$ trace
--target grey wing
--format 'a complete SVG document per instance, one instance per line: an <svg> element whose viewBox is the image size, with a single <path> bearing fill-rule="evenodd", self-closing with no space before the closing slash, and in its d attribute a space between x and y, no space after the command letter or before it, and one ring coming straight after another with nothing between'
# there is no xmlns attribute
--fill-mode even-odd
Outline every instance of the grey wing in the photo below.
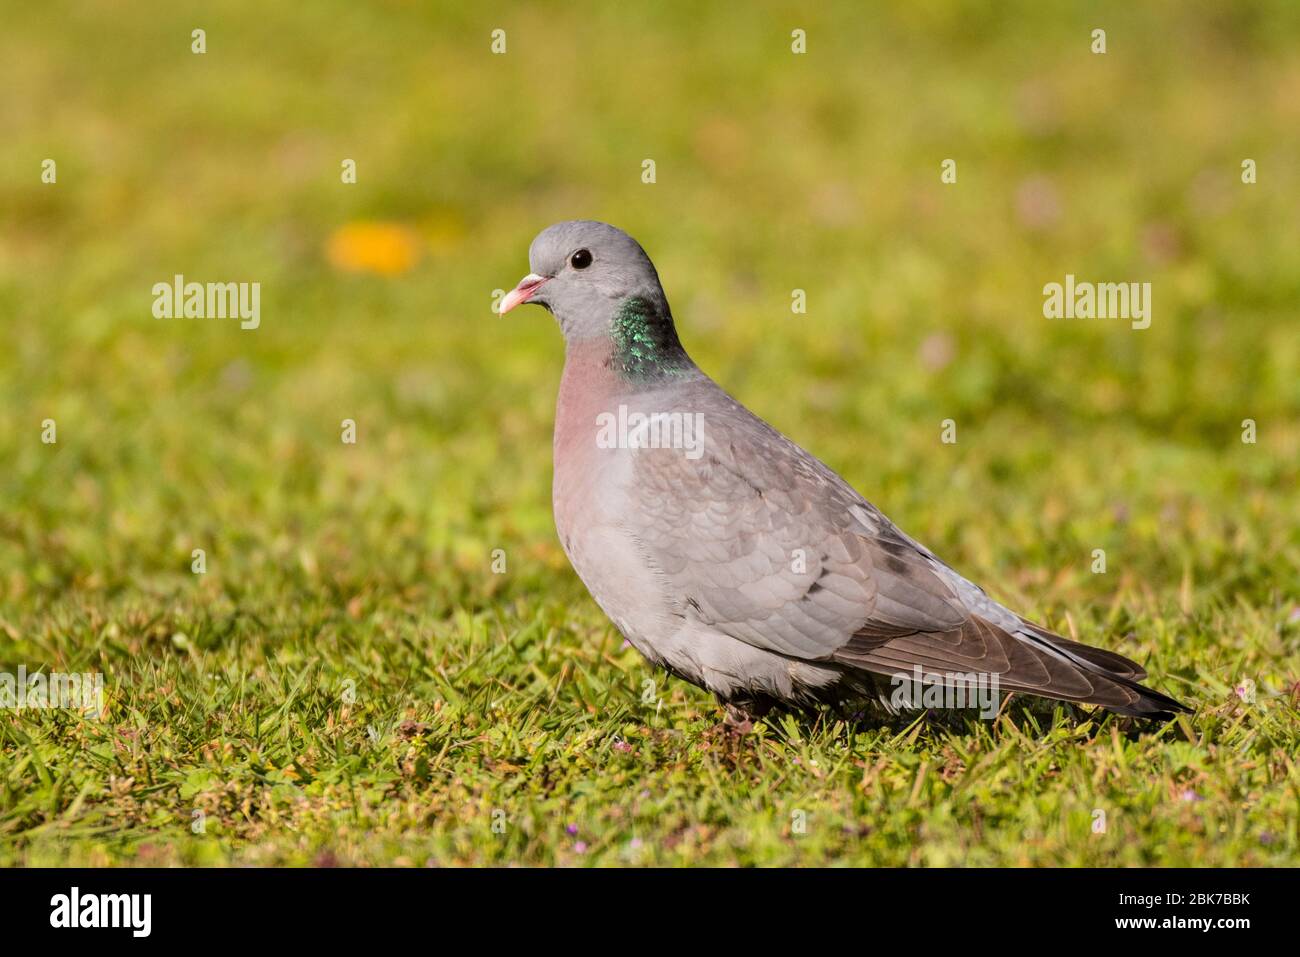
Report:
<svg viewBox="0 0 1300 957"><path fill-rule="evenodd" d="M709 428L702 455L693 461L678 449L639 450L629 492L637 504L625 520L647 557L666 580L683 613L689 611L719 631L760 648L805 660L829 660L865 627L878 634L901 634L957 628L970 614L924 555L878 512L829 469L743 409L708 412Z"/></svg>
<svg viewBox="0 0 1300 957"><path fill-rule="evenodd" d="M692 615L719 632L762 649L807 661L832 661L852 669L889 674L921 666L926 674L979 672L999 675L1002 688L1097 704L1131 714L1164 712L1182 707L1164 696L1135 684L1146 673L1125 657L1064 639L1011 613L908 537L831 470L728 397L707 412L710 427L702 454L695 460L672 448L637 451L629 491L635 504L624 520L646 557L666 583L679 615Z"/></svg>

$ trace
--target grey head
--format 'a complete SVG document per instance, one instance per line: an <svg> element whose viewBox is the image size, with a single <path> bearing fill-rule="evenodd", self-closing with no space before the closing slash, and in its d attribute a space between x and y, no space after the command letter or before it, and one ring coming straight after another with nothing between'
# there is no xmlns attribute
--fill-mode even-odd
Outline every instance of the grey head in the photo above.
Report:
<svg viewBox="0 0 1300 957"><path fill-rule="evenodd" d="M671 315L656 270L641 246L630 236L613 226L588 219L556 223L539 233L529 248L530 273L500 302L499 313L503 315L522 303L536 303L553 313L568 343L609 335L619 313L632 309L645 316L648 323L672 329Z"/></svg>

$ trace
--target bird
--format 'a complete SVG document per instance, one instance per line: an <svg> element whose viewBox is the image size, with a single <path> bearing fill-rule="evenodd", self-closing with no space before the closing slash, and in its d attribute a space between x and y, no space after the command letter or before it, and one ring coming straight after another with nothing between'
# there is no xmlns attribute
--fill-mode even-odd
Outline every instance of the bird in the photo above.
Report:
<svg viewBox="0 0 1300 957"><path fill-rule="evenodd" d="M905 675L935 687L954 688L961 676L985 676L999 690L1103 708L1122 715L1166 721L1190 708L1142 683L1147 672L1130 658L1059 635L1002 605L900 529L831 468L743 406L699 368L683 347L655 266L639 243L616 227L589 219L552 224L537 235L528 251L529 273L498 301L501 317L525 303L543 306L557 322L566 344L553 435L553 513L558 536L571 565L595 601L631 645L652 665L712 693L724 710L723 724L745 730L774 709L800 710L876 697L894 711L900 700L887 694Z"/></svg>

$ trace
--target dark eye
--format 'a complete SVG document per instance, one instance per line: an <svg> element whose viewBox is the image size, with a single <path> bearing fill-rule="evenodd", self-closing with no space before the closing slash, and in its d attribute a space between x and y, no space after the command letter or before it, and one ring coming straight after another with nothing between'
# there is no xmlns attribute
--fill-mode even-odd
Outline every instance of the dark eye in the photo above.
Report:
<svg viewBox="0 0 1300 957"><path fill-rule="evenodd" d="M571 255L570 262L574 269L586 269L592 262L592 256L589 250L585 249L580 249Z"/></svg>

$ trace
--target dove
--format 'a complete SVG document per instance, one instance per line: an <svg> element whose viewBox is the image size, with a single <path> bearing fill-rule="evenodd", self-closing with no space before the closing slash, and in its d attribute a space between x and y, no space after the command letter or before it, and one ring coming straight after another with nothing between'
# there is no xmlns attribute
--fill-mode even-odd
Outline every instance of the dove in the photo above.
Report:
<svg viewBox="0 0 1300 957"><path fill-rule="evenodd" d="M553 437L553 512L561 547L592 597L630 644L651 664L712 693L724 708L724 722L743 729L774 708L801 709L885 695L905 678L948 689L975 675L991 681L1000 693L1016 692L1103 708L1123 715L1167 719L1190 708L1142 683L1146 670L1125 656L1058 635L1000 604L896 526L837 473L740 404L691 361L681 342L656 269L639 243L612 225L586 220L557 223L543 230L529 246L529 273L499 301L500 316L526 303L544 307L558 323L566 345Z"/></svg>

